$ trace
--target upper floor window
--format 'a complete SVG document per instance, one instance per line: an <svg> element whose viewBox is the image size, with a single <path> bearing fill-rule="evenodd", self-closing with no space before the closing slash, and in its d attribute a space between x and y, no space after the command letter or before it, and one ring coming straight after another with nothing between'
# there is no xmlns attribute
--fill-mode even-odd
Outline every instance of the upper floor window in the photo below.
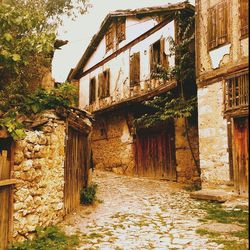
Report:
<svg viewBox="0 0 250 250"><path fill-rule="evenodd" d="M225 111L229 111L245 107L248 107L249 103L249 87L248 83L249 79L249 75L248 72L246 73L242 73L229 78L225 81L225 91L224 93Z"/></svg>
<svg viewBox="0 0 250 250"><path fill-rule="evenodd" d="M99 74L98 77L98 97L101 99L109 96L110 94L110 71L109 69L105 71L104 72Z"/></svg>
<svg viewBox="0 0 250 250"><path fill-rule="evenodd" d="M239 0L239 6L240 22L241 27L240 29L241 33L241 37L243 38L247 36L248 36L248 21L249 23L248 17L249 19L248 10L249 12L248 8L249 4L248 6L248 0Z"/></svg>
<svg viewBox="0 0 250 250"><path fill-rule="evenodd" d="M114 49L114 30L113 25L111 25L106 33L105 37L106 45L106 51L108 51L112 49L113 47Z"/></svg>
<svg viewBox="0 0 250 250"><path fill-rule="evenodd" d="M132 87L139 84L140 82L140 52L136 52L138 53L134 53L130 58L130 86Z"/></svg>
<svg viewBox="0 0 250 250"><path fill-rule="evenodd" d="M210 50L215 48L221 45L225 44L229 41L228 24L229 26L228 9L229 9L228 4L228 0L224 0L222 1L221 1L213 7L209 8L208 13L208 49Z"/></svg>
<svg viewBox="0 0 250 250"><path fill-rule="evenodd" d="M120 19L116 24L116 35L117 43L119 43L124 40L125 40L125 19Z"/></svg>
<svg viewBox="0 0 250 250"><path fill-rule="evenodd" d="M92 78L90 81L89 92L89 104L91 104L95 102L96 100L96 78Z"/></svg>
<svg viewBox="0 0 250 250"><path fill-rule="evenodd" d="M157 73L158 65L160 65L164 68L166 68L168 67L168 63L167 56L165 53L165 39L163 38L159 40L152 45L151 44L150 55L150 70L151 74L153 73Z"/></svg>

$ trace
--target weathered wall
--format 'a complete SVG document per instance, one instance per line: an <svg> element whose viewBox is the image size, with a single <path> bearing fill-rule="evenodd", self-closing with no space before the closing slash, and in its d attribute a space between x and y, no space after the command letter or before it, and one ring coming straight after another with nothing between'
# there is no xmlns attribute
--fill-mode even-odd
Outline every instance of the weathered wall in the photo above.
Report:
<svg viewBox="0 0 250 250"><path fill-rule="evenodd" d="M128 126L126 120L121 112L120 114L113 114L105 116L104 120L98 119L98 122L94 123L92 135L92 147L94 160L96 168L101 169L109 170L121 174L133 174L134 166L133 139L129 132Z"/></svg>
<svg viewBox="0 0 250 250"><path fill-rule="evenodd" d="M14 221L13 234L14 240L21 240L32 234L37 226L45 226L58 223L63 218L64 214L63 192L64 184L64 151L65 125L64 121L59 120L54 114L43 114L43 118L48 119L48 122L42 126L39 130L27 131L26 137L16 143L15 147L14 164L14 169L13 178L18 180L14 190Z"/></svg>
<svg viewBox="0 0 250 250"><path fill-rule="evenodd" d="M222 82L218 82L211 85L198 89L198 103L199 125L199 144L200 156L201 172L201 177L204 182L222 182L229 181L229 163L227 131L227 120L223 118L223 93Z"/></svg>
<svg viewBox="0 0 250 250"><path fill-rule="evenodd" d="M229 43L225 45L210 51L208 51L208 40L207 42L208 34L208 9L212 6L221 0L214 0L208 1L196 0L196 7L198 12L196 34L196 44L198 51L197 57L198 75L205 74L214 70L220 68L227 66L234 66L238 64L243 60L247 58L249 53L248 48L248 42L249 38L240 39L240 26L239 5L239 1L230 1L230 4L228 5L229 11L229 20L230 18L228 33L229 31Z"/></svg>
<svg viewBox="0 0 250 250"><path fill-rule="evenodd" d="M200 181L199 173L197 171L195 163L188 143L184 118L180 118L175 120L175 136L176 158L177 181L177 182L184 183L192 183ZM188 126L188 134L192 150L193 150L194 156L199 168L199 147L198 130L195 126L191 125L187 122Z"/></svg>
<svg viewBox="0 0 250 250"><path fill-rule="evenodd" d="M99 169L103 169L115 172L121 174L133 175L134 173L136 163L134 157L133 138L130 134L127 122L123 113L122 112L118 114L106 115L102 126L99 118L98 121L94 126L92 137L92 145L95 167ZM181 183L191 183L199 181L199 175L196 170L194 161L189 148L185 131L184 119L177 119L175 122L175 138L176 152L177 174L177 181ZM197 128L192 127L189 131L190 141L199 165L198 139Z"/></svg>
<svg viewBox="0 0 250 250"><path fill-rule="evenodd" d="M175 34L174 25L174 21L171 21L159 30L135 45L104 64L80 79L80 83L79 102L80 108L86 108L89 104L89 84L91 78L95 77L97 81L96 92L96 97L98 92L98 75L107 69L110 69L110 96L106 98L97 101L93 106L93 110L96 110L100 108L102 102L106 102L109 104L113 104L116 102L121 101L130 97L131 95L131 90L129 80L129 68L130 56L137 52L140 52L140 59L141 63L140 68L140 79L139 92L143 93L145 90L145 83L152 86L152 82L149 81L150 77L150 46L161 38L165 38L165 51L166 55L170 55L169 47L170 48L168 37L172 37L174 40ZM172 67L174 66L174 56L168 56L169 65ZM104 48L99 50L97 49L94 54L102 53ZM93 60L93 65L99 62L97 59ZM136 34L140 33L140 30L138 26L136 26L138 30ZM85 66L84 70L89 67ZM92 59L89 60L92 62Z"/></svg>

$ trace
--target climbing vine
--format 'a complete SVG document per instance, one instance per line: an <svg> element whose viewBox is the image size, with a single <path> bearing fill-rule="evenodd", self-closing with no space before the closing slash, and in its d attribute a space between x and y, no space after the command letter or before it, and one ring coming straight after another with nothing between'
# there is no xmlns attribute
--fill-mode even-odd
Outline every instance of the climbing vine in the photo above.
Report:
<svg viewBox="0 0 250 250"><path fill-rule="evenodd" d="M183 89L185 85L191 82L195 82L195 72L194 51L191 46L194 42L194 34L193 30L194 24L194 16L187 16L181 12L177 12L175 17L178 24L178 40L176 41L171 37L168 38L170 45L170 56L175 56L175 67L166 69L159 65L157 65L156 71L152 73L152 78L167 80L174 78L176 80L179 86L179 92L174 91L166 93L160 96L157 96L150 100L143 103L148 109L148 111L140 117L134 120L135 128L146 127L146 128L154 126L159 123L166 121L172 118L190 117L195 110L197 105L197 100L195 96L192 96L186 99Z"/></svg>

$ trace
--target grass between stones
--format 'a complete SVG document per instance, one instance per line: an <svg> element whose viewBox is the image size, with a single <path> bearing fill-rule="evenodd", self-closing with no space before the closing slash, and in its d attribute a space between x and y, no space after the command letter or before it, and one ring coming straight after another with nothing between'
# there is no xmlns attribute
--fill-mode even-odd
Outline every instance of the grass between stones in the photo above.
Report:
<svg viewBox="0 0 250 250"><path fill-rule="evenodd" d="M50 227L42 228L37 228L35 234L35 236L33 240L27 240L23 242L19 243L15 243L7 248L10 250L48 250L46 249L55 250L62 249L66 250L70 250L75 249L75 247L79 245L79 240L78 235L76 235L68 236L57 227L55 226L48 226Z"/></svg>
<svg viewBox="0 0 250 250"><path fill-rule="evenodd" d="M207 213L207 215L199 221L209 224L214 222L219 223L224 223L226 228L228 224L235 224L244 228L244 230L235 232L216 232L212 230L201 229L197 229L196 232L201 235L205 235L209 237L214 242L219 244L223 244L225 250L244 250L248 249L247 244L248 246L248 237L249 239L248 228L249 218L248 207L238 207L231 209L224 209L220 203L212 202L207 202L203 201L200 206L200 209L205 210Z"/></svg>

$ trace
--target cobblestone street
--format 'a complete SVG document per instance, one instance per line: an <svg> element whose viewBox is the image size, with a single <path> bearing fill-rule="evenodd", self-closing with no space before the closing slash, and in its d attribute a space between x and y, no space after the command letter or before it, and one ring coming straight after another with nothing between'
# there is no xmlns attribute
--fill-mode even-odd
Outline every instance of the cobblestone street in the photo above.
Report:
<svg viewBox="0 0 250 250"><path fill-rule="evenodd" d="M200 202L189 198L189 193L179 187L174 183L133 177L119 176L112 173L104 172L97 172L93 178L94 182L98 183L98 192L97 197L99 200L95 206L82 206L78 212L68 216L62 225L61 225L67 233L78 233L81 239L81 247L78 249L130 249L191 249L219 249L222 247L207 238L196 233L196 229L202 224L198 220L203 217L204 212L198 208Z"/></svg>

